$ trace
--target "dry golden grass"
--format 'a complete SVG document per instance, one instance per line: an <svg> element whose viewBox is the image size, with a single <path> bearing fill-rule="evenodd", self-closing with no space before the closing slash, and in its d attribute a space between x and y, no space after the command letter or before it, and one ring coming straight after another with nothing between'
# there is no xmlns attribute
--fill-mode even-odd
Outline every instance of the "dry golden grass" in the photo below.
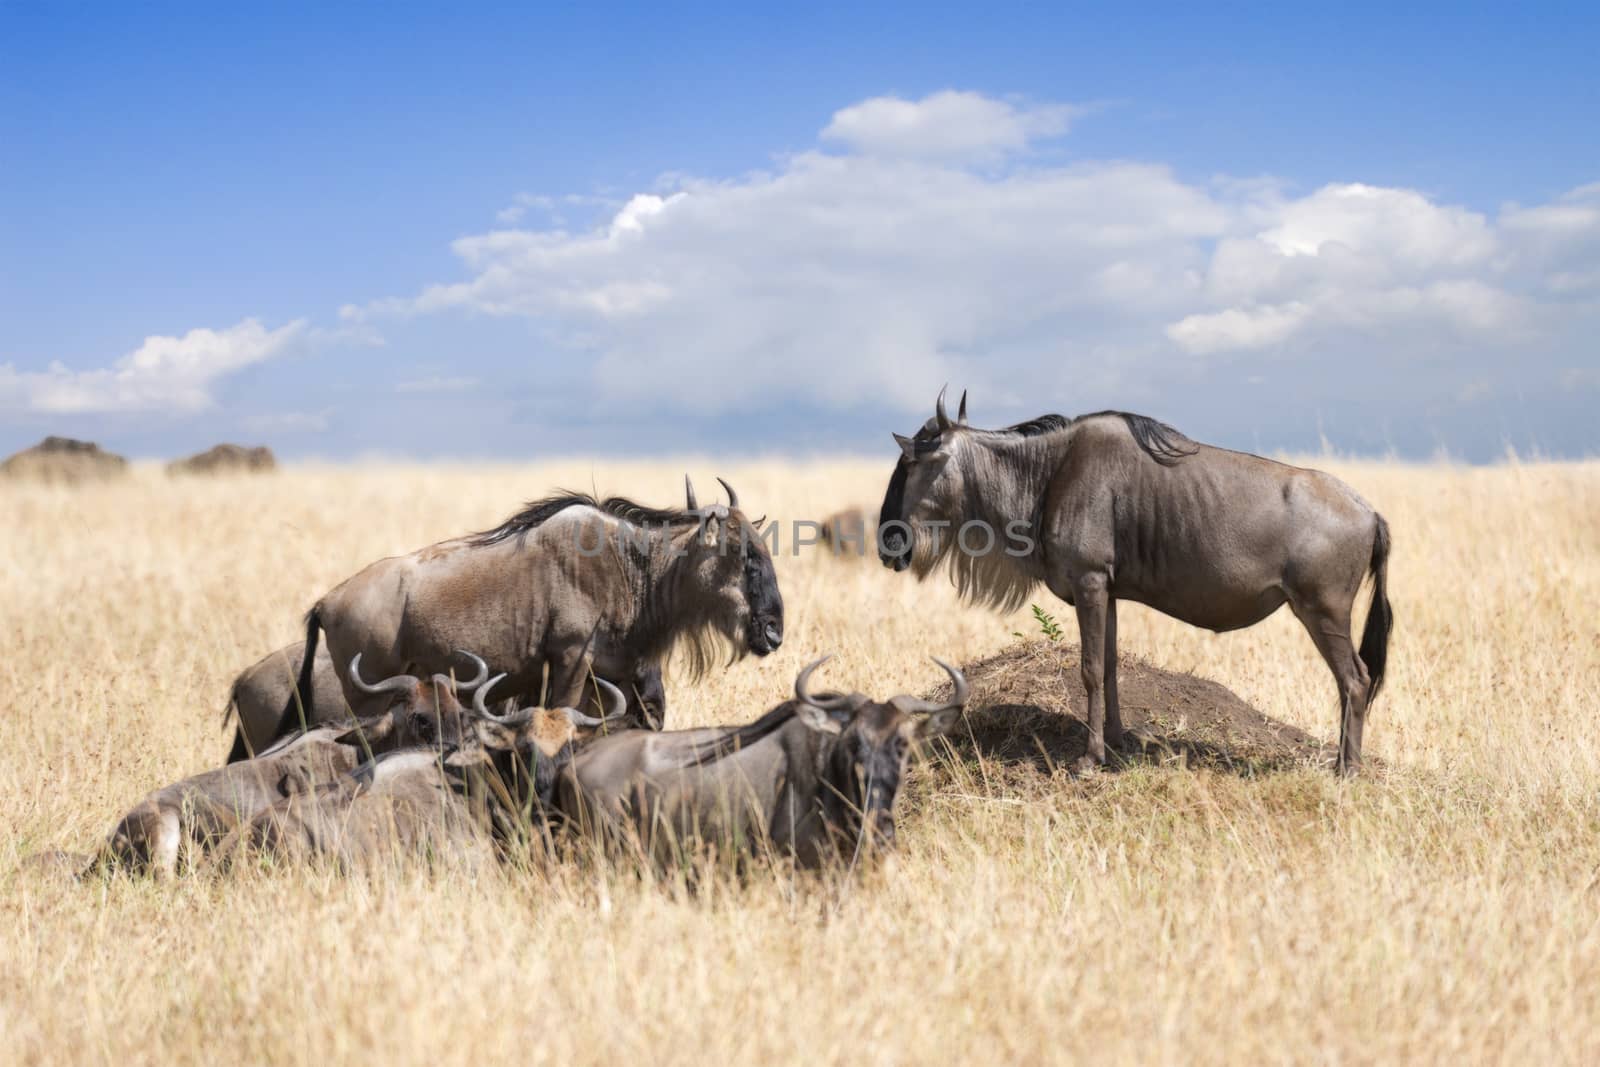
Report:
<svg viewBox="0 0 1600 1067"><path fill-rule="evenodd" d="M760 870L743 885L714 878L698 889L587 864L540 872L394 870L360 878L304 869L158 884L119 878L65 884L18 872L22 857L42 848L92 849L117 815L147 789L219 762L227 747L218 716L234 672L297 635L299 614L321 591L372 559L496 521L520 500L561 484L674 501L685 465L711 482L708 462L477 468L292 469L274 478L173 483L144 467L124 484L88 490L0 485L0 1057L11 1062L611 1062L1290 1061L1596 1060L1600 1042L1600 464L1510 464L1492 468L1329 463L1390 518L1396 540L1390 581L1398 620L1389 682L1368 729L1368 749L1387 769L1350 784L1310 767L1257 777L1148 765L1078 783L1058 775L1019 798L980 768L920 768L907 799L896 861L863 877L806 879ZM827 679L882 694L936 684L930 653L966 660L1005 646L1021 622L958 605L947 587L814 555L779 560L790 625L782 653L670 691L673 725L747 719L781 697L804 659L833 649ZM1123 609L1123 647L1160 665L1216 678L1267 713L1327 738L1335 731L1333 682L1286 612L1243 634L1208 635L1139 609ZM844 504L875 503L888 470L881 464L771 462L723 469L757 511L816 519Z"/></svg>

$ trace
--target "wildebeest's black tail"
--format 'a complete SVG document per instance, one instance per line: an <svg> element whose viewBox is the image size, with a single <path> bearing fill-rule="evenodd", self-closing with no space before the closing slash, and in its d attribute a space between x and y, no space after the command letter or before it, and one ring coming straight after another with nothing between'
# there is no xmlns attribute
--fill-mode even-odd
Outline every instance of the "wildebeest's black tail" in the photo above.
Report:
<svg viewBox="0 0 1600 1067"><path fill-rule="evenodd" d="M312 695L316 651L321 627L320 605L312 607L306 616L306 636L301 669L294 689L287 700L273 735L273 739L284 737L296 729L305 730L309 726L306 705Z"/></svg>
<svg viewBox="0 0 1600 1067"><path fill-rule="evenodd" d="M244 722L238 708L237 691L238 684L237 679L230 691L229 701L224 712L224 721L232 720L235 728L235 739L226 761L230 764L253 758L254 752L246 735Z"/></svg>
<svg viewBox="0 0 1600 1067"><path fill-rule="evenodd" d="M1372 597L1359 648L1359 655L1369 674L1367 701L1369 707L1378 694L1384 677L1389 639L1393 626L1393 614L1386 590L1387 563L1390 550L1390 535L1386 521L1378 514L1377 519L1370 565L1373 582Z"/></svg>

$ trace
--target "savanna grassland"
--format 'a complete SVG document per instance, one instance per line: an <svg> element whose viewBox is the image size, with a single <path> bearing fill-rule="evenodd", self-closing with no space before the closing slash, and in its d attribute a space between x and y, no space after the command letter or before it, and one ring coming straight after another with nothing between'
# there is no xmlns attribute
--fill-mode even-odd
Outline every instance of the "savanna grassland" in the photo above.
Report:
<svg viewBox="0 0 1600 1067"><path fill-rule="evenodd" d="M889 463L556 463L517 467L299 467L265 478L173 481L144 466L122 485L72 489L0 484L0 1060L23 1063L424 1063L1119 1062L1589 1061L1600 1059L1600 464L1508 463L1489 468L1327 461L1388 517L1395 537L1389 584L1397 618L1388 682L1366 731L1371 773L1348 783L1307 762L1268 770L1186 767L1153 758L1081 781L1049 769L1024 777L979 757L920 763L904 796L894 862L855 876L805 877L770 868L696 883L588 862L497 871L405 868L353 876L312 868L182 877L165 884L111 876L73 884L22 870L24 857L41 849L91 850L121 812L148 789L220 762L229 744L219 717L234 673L299 635L299 616L317 595L370 560L496 522L521 501L560 485L676 503L685 467L706 487L726 474L753 514L806 519L879 498ZM832 650L826 681L878 694L929 690L942 679L929 654L967 662L1011 645L1033 621L960 605L947 586L810 551L777 559L789 619L784 649L695 683L669 676L670 726L748 720L781 698L806 659ZM1287 611L1248 631L1217 637L1128 606L1120 617L1124 653L1222 682L1263 713L1327 740L1336 734L1333 681Z"/></svg>

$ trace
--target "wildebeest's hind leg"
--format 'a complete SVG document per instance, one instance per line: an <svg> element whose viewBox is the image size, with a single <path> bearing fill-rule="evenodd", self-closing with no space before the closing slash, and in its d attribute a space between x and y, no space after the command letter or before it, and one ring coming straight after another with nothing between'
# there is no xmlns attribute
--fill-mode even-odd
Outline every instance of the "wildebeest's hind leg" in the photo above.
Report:
<svg viewBox="0 0 1600 1067"><path fill-rule="evenodd" d="M1082 679L1085 690L1089 736L1085 754L1079 761L1078 770L1086 771L1104 763L1106 758L1107 722L1106 658L1108 630L1109 583L1106 574L1088 571L1074 580L1074 599L1080 634L1080 662ZM1120 744L1120 716L1116 721L1114 743Z"/></svg>
<svg viewBox="0 0 1600 1067"><path fill-rule="evenodd" d="M587 644L573 643L566 647L558 647L551 650L546 659L548 669L547 690L544 695L545 707L580 707L585 685L591 664Z"/></svg>
<svg viewBox="0 0 1600 1067"><path fill-rule="evenodd" d="M1367 673L1358 656L1350 635L1350 606L1330 607L1326 604L1308 603L1292 597L1291 607L1306 629L1334 676L1338 688L1341 708L1340 740L1336 766L1336 773L1347 776L1357 773L1361 762L1362 736L1366 709Z"/></svg>

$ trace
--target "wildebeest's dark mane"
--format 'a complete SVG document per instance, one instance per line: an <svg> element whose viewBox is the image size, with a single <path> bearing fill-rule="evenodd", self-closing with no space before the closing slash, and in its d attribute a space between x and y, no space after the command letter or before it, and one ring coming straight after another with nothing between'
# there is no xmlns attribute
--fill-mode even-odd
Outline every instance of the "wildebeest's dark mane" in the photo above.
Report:
<svg viewBox="0 0 1600 1067"><path fill-rule="evenodd" d="M729 729L710 739L695 746L681 763L682 768L713 763L763 739L780 729L795 717L801 705L792 698L773 708L756 720L743 726ZM816 695L821 698L835 698L844 694L825 689ZM858 700L865 699L856 694Z"/></svg>
<svg viewBox="0 0 1600 1067"><path fill-rule="evenodd" d="M1158 463L1168 467L1188 456L1195 454L1197 447L1186 435L1167 424L1147 416L1115 410L1106 410L1069 418L1058 414L1047 414L994 432L1022 437L1034 437L1064 429L1091 419L1116 416L1124 421L1137 444Z"/></svg>
<svg viewBox="0 0 1600 1067"><path fill-rule="evenodd" d="M1005 428L999 432L1022 437L1033 437L1065 428L1074 420L1058 414L1047 414Z"/></svg>
<svg viewBox="0 0 1600 1067"><path fill-rule="evenodd" d="M1126 423L1136 443L1158 463L1164 466L1172 466L1182 459L1195 454L1199 447L1182 433L1169 425L1147 416L1117 411L1107 411L1096 414L1118 416Z"/></svg>
<svg viewBox="0 0 1600 1067"><path fill-rule="evenodd" d="M773 708L756 720L743 726L731 729L695 746L683 761L682 766L687 767L711 763L759 741L775 732L794 718L799 706L796 701L789 700Z"/></svg>
<svg viewBox="0 0 1600 1067"><path fill-rule="evenodd" d="M537 528L558 514L572 507L586 506L630 524L638 526L667 526L698 522L700 517L693 512L680 509L658 509L639 504L624 497L615 496L599 500L590 494L567 491L559 491L553 495L529 503L498 526L472 535L471 542L476 545L491 545L513 537L520 537Z"/></svg>

